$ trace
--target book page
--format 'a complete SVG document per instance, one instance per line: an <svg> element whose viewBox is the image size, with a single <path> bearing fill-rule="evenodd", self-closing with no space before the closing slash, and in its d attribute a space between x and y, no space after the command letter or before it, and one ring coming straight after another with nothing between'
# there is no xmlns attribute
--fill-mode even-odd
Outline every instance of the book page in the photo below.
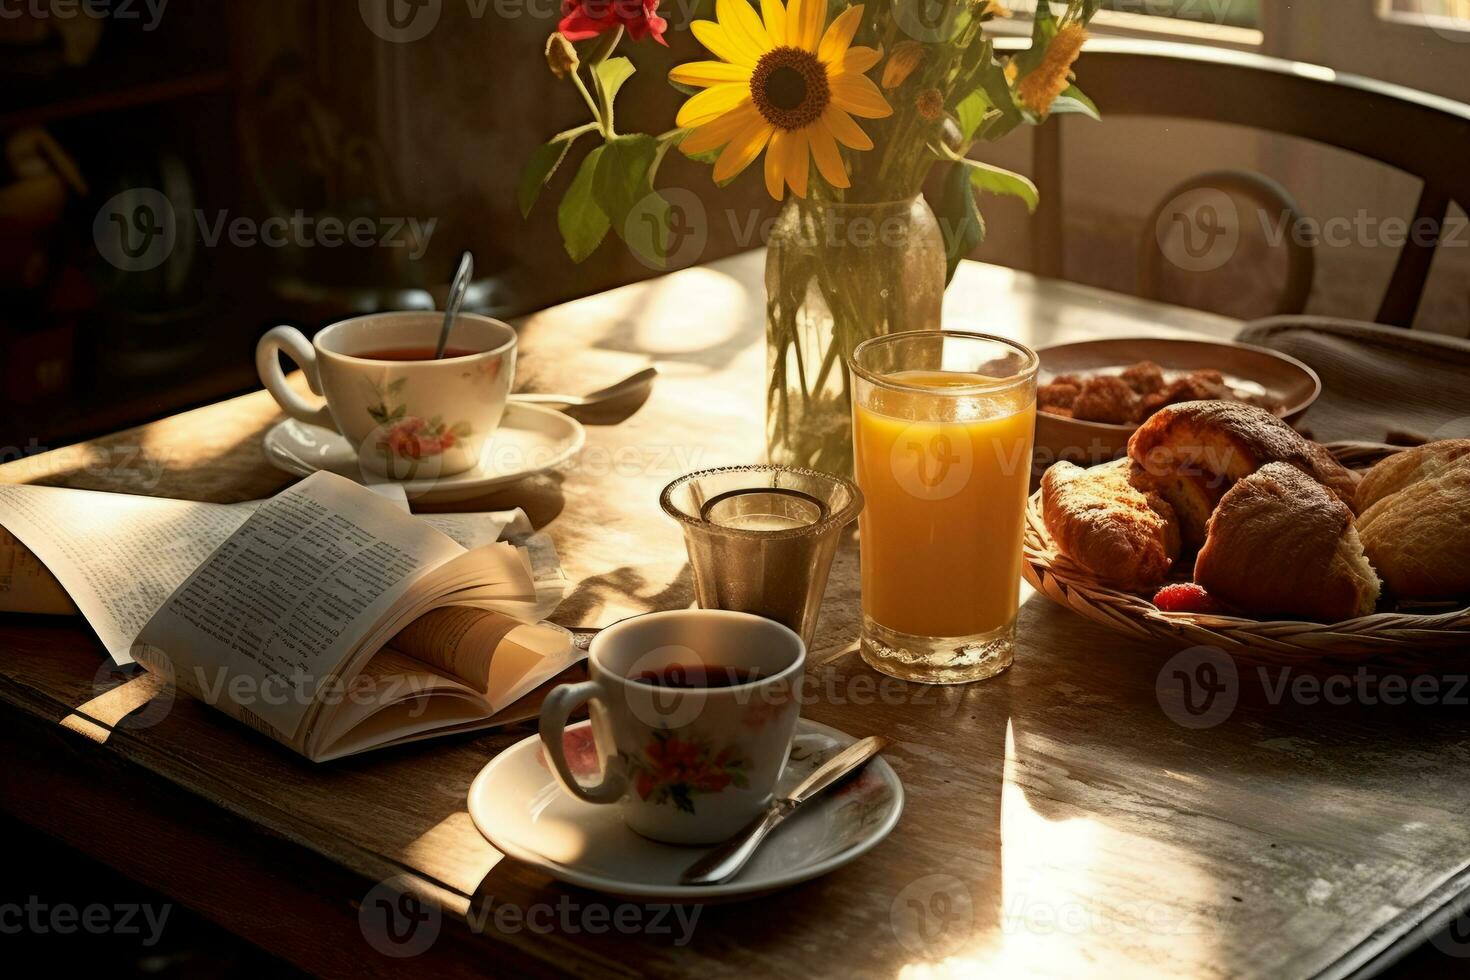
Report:
<svg viewBox="0 0 1470 980"><path fill-rule="evenodd" d="M38 486L0 485L0 523L60 582L117 664L132 663L130 646L137 633L171 593L251 514L249 509L237 506ZM11 611L41 612L47 610L7 604Z"/></svg>
<svg viewBox="0 0 1470 980"><path fill-rule="evenodd" d="M227 505L126 494L29 485L0 485L0 611L35 614L83 614L116 664L132 663L131 645L140 630L177 587L264 502L254 501ZM503 533L515 533L537 543L537 611L550 609L564 593L566 582L553 548L531 529L521 510L498 512L432 515L419 518L470 549L495 540ZM408 505L400 487L391 484L372 488L406 512Z"/></svg>
<svg viewBox="0 0 1470 980"><path fill-rule="evenodd" d="M11 533L0 527L0 612L14 612L57 615L78 613L77 608L61 585L40 560Z"/></svg>
<svg viewBox="0 0 1470 980"><path fill-rule="evenodd" d="M545 661L560 665L568 653L570 644L565 632L554 628L525 623L502 613L466 606L450 606L427 612L395 636L390 643L393 648L464 682L496 703L529 671Z"/></svg>
<svg viewBox="0 0 1470 980"><path fill-rule="evenodd" d="M338 680L337 674L374 627L425 573L465 552L458 544L365 488L333 473L318 472L265 503L184 582L142 629L133 648L160 650L179 675L195 675L179 685L193 691L204 691L208 702L298 748L304 737L302 729L323 687Z"/></svg>

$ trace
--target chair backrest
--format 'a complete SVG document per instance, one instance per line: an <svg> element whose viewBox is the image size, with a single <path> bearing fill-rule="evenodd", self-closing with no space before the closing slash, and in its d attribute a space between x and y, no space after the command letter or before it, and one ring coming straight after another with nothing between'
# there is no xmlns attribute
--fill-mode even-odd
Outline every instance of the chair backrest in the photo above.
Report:
<svg viewBox="0 0 1470 980"><path fill-rule="evenodd" d="M1138 116L1172 117L1232 124L1287 135L1350 151L1419 178L1424 184L1410 228L1433 229L1433 233L1409 235L1377 317L1378 322L1407 328L1413 324L1451 203L1470 204L1470 106L1453 100L1319 66L1219 48L1175 43L1116 39L1092 39L1078 64L1078 83L1107 117ZM1036 180L1042 191L1034 256L1036 271L1047 276L1063 277L1062 129L1055 122L1035 129ZM1030 42L1021 39L1001 39L996 48L1011 51Z"/></svg>

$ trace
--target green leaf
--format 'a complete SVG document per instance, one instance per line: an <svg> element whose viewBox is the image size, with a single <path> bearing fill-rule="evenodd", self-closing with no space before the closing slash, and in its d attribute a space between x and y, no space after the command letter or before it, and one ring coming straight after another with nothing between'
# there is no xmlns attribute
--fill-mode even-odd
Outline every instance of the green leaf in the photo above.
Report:
<svg viewBox="0 0 1470 980"><path fill-rule="evenodd" d="M625 57L615 57L603 61L595 70L609 104L613 103L624 83L635 74L636 69L631 61Z"/></svg>
<svg viewBox="0 0 1470 980"><path fill-rule="evenodd" d="M659 142L645 133L617 137L607 143L598 166L594 184L595 199L611 222L618 235L623 238L625 224L634 208L652 192L650 172L659 153Z"/></svg>
<svg viewBox="0 0 1470 980"><path fill-rule="evenodd" d="M1000 116L988 125L985 130L985 139L990 140L998 140L1018 127L1025 119L1017 105L1002 65L998 61L993 63L983 74L982 85L993 109L999 110Z"/></svg>
<svg viewBox="0 0 1470 980"><path fill-rule="evenodd" d="M1033 23L1032 44L1029 50L1017 54L1014 59L1020 70L1020 74L1024 76L1040 65L1051 42L1059 32L1060 26L1051 9L1050 0L1037 0Z"/></svg>
<svg viewBox="0 0 1470 980"><path fill-rule="evenodd" d="M962 142L967 143L973 139L991 105L990 100L983 90L977 89L960 101L955 110L955 114L962 136Z"/></svg>
<svg viewBox="0 0 1470 980"><path fill-rule="evenodd" d="M961 260L985 240L985 226L977 206L967 166L957 164L951 167L945 181L945 188L940 210L941 225L945 238L948 262L947 282L952 279Z"/></svg>
<svg viewBox="0 0 1470 980"><path fill-rule="evenodd" d="M594 183L605 148L599 145L588 154L561 203L558 212L558 225L568 254L574 262L581 263L593 253L605 238L610 226L609 218L597 202L594 192Z"/></svg>
<svg viewBox="0 0 1470 980"><path fill-rule="evenodd" d="M1039 192L1035 184L1024 175L978 161L966 159L963 164L969 172L970 180L977 190L1021 198L1027 204L1028 210L1034 213L1039 204Z"/></svg>
<svg viewBox="0 0 1470 980"><path fill-rule="evenodd" d="M1055 100L1050 110L1052 114L1082 114L1101 122L1101 115L1096 105L1075 85L1071 85Z"/></svg>
<svg viewBox="0 0 1470 980"><path fill-rule="evenodd" d="M522 218L528 218L543 188L563 162L575 139L558 137L539 147L534 153L523 170L519 182L518 197Z"/></svg>

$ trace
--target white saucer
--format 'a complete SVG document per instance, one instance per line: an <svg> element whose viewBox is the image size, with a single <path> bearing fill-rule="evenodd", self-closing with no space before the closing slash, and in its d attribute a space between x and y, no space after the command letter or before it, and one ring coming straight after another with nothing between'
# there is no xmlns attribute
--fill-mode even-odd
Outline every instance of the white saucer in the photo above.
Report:
<svg viewBox="0 0 1470 980"><path fill-rule="evenodd" d="M498 850L566 883L620 896L674 902L697 902L764 894L825 874L860 857L883 839L897 823L903 808L903 788L892 768L881 757L873 759L857 778L804 806L770 836L744 870L730 883L696 888L677 884L682 871L708 849L661 844L642 837L626 827L616 805L595 805L573 799L556 784L545 761L539 737L532 736L503 751L478 774L469 791L468 808L476 827ZM792 752L777 792L788 791L816 767L857 739L829 727L801 718ZM566 728L567 756L574 769L590 781L597 769L589 721Z"/></svg>
<svg viewBox="0 0 1470 980"><path fill-rule="evenodd" d="M561 464L581 449L587 436L581 424L565 414L543 407L512 402L508 406L501 424L487 444L479 465L467 471L447 477L395 481L362 470L356 453L344 437L332 431L290 418L272 427L263 439L266 458L277 468L304 477L323 468L363 483L398 483L410 500L451 502L475 497Z"/></svg>

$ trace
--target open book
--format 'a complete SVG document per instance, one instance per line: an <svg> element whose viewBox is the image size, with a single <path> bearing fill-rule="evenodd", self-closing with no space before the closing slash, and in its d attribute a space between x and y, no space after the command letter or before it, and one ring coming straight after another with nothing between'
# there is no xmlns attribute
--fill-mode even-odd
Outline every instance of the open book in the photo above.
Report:
<svg viewBox="0 0 1470 980"><path fill-rule="evenodd" d="M0 601L0 608L58 611L66 604L47 587L53 576L120 664L135 660L190 693L314 760L322 761L452 731L489 727L535 714L535 705L517 702L582 657L563 630L533 623L559 599L559 570L535 569L527 550L496 540L505 523L488 533L482 515L411 516L399 501L324 471L257 505L218 505L41 487L0 486Z"/></svg>

